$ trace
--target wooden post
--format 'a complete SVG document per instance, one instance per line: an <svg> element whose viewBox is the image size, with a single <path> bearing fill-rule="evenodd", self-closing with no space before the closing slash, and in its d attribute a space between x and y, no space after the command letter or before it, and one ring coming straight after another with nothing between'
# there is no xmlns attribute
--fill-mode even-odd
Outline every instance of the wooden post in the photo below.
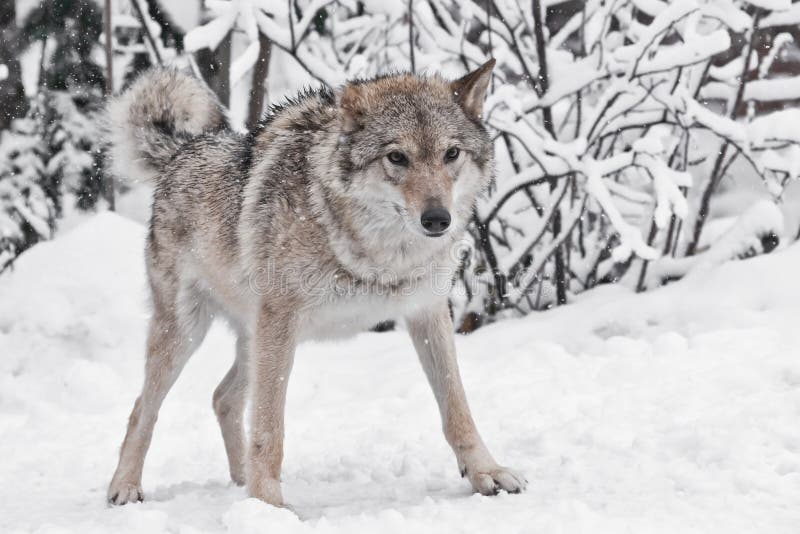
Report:
<svg viewBox="0 0 800 534"><path fill-rule="evenodd" d="M107 97L113 94L113 62L112 35L113 31L111 23L111 0L105 0L104 5L104 22L105 44L106 73L105 94Z"/></svg>
<svg viewBox="0 0 800 534"><path fill-rule="evenodd" d="M113 95L113 30L111 20L111 0L104 0L104 21L105 43L106 68L105 95L107 99ZM109 211L115 211L115 185L113 175L106 168L103 176L105 183L103 188L105 196L109 205Z"/></svg>

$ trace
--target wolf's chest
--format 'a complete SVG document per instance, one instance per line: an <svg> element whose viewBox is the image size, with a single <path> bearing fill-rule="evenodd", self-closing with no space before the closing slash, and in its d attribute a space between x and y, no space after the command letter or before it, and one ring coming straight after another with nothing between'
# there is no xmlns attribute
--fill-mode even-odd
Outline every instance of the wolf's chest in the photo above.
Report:
<svg viewBox="0 0 800 534"><path fill-rule="evenodd" d="M301 338L317 340L348 337L363 331L385 320L400 319L433 304L438 299L447 298L447 288L438 288L425 277L409 283L391 287L379 286L357 286L328 288L327 294L321 294L309 304L309 308L303 314L307 319L302 326Z"/></svg>

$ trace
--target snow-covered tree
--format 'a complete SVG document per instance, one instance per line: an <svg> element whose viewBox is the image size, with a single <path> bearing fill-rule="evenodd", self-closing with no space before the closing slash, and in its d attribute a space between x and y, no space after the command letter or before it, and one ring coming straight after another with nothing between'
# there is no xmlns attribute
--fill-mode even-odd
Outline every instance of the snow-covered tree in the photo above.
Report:
<svg viewBox="0 0 800 534"><path fill-rule="evenodd" d="M92 209L104 195L106 182L103 178L103 159L101 137L97 120L91 109L80 109L68 92L43 90L30 102L28 116L14 121L11 128L1 133L0 144L0 243L0 270L22 251L39 241L49 237L66 204L81 209Z"/></svg>
<svg viewBox="0 0 800 534"><path fill-rule="evenodd" d="M20 253L39 241L50 237L54 224L57 211L53 184L49 183L45 171L45 150L36 120L27 117L13 121L11 128L0 132L0 272L6 269Z"/></svg>
<svg viewBox="0 0 800 534"><path fill-rule="evenodd" d="M604 281L616 281L623 277L643 288L646 264L692 243L692 235L681 224L703 210L702 196L689 194L693 182L719 181L733 161L723 155L713 164L721 144L746 160L777 197L788 179L797 175L785 154L797 150L799 138L785 127L795 109L761 116L740 115L732 111L751 99L746 95L722 109L702 96L712 76L738 48L755 59L758 41L765 38L763 19L786 25L792 23L798 12L789 2L622 2L487 2L470 4L432 0L415 4L414 19L420 35L428 34L430 51L450 49L468 68L478 64L489 54L499 59L493 91L486 104L485 119L497 133L498 180L489 197L479 205L474 226L475 246L464 273L464 311L522 313L565 301L568 295ZM782 94L770 91L771 99L795 99L788 87ZM765 59L755 70L763 77L770 77ZM778 36L777 42L786 46L790 38ZM750 71L745 71L740 85L747 84ZM786 81L770 80L775 88ZM415 42L424 49L424 38Z"/></svg>
<svg viewBox="0 0 800 534"><path fill-rule="evenodd" d="M77 106L69 93L58 91L43 91L37 99L36 116L40 125L42 138L46 153L46 166L44 171L48 181L56 185L69 202L74 202L79 209L91 209L103 197L105 184L103 177L103 150L96 112L86 106L82 109Z"/></svg>

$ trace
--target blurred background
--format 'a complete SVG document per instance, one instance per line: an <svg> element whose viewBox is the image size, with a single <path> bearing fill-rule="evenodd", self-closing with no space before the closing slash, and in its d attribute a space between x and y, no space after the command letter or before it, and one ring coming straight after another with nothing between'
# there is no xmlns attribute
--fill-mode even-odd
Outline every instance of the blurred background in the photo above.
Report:
<svg viewBox="0 0 800 534"><path fill-rule="evenodd" d="M113 210L143 223L149 214L148 186L116 179L105 171L102 111L106 100L124 89L137 74L153 66L172 65L201 77L227 107L235 127L245 132L274 104L305 86L342 84L346 80L398 70L457 77L494 57L498 61L483 115L496 143L496 181L475 211L453 302L457 326L466 333L494 319L552 308L601 283L620 283L639 291L661 286L701 267L768 253L797 239L800 234L800 110L800 3L777 0L610 0L606 1L402 0L5 0L0 3L0 272L11 270L21 253L99 211Z"/></svg>

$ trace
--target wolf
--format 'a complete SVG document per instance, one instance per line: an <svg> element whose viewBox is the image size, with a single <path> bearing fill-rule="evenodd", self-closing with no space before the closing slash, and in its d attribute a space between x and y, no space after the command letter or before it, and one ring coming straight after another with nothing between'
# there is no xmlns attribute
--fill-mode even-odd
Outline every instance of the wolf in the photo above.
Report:
<svg viewBox="0 0 800 534"><path fill-rule="evenodd" d="M232 481L247 488L247 493L275 506L285 506L280 484L286 391L296 346L304 340L349 336L387 319L404 320L439 407L445 439L453 449L461 473L481 495L523 491L525 478L496 462L476 429L458 371L448 293L459 259L453 250L463 236L477 198L494 176L492 142L482 122L483 102L495 61L491 60L458 80L400 73L307 91L269 110L257 126L245 134L232 130L223 107L201 81L173 69L149 70L108 106L112 167L117 174L149 180L155 185L145 255L153 308L146 345L145 378L141 393L135 402L107 496L110 503L119 505L143 499L141 480L144 460L162 401L216 316L227 319L237 334L235 361L214 392L212 405L221 428ZM250 434L246 438L242 419L249 396Z"/></svg>

